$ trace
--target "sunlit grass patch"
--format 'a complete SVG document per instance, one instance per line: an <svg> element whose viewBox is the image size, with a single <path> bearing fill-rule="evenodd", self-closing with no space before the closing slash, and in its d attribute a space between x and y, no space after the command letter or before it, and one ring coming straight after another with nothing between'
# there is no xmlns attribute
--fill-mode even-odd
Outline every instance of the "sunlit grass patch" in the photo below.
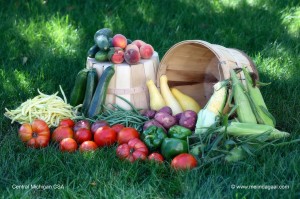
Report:
<svg viewBox="0 0 300 199"><path fill-rule="evenodd" d="M282 11L282 22L286 27L289 33L294 37L300 38L300 7L291 7L293 8L286 9Z"/></svg>
<svg viewBox="0 0 300 199"><path fill-rule="evenodd" d="M121 18L117 15L111 15L109 16L105 16L104 21L103 19L104 27L105 27L109 28L113 30L119 28L117 29L122 29L124 28L124 24ZM96 29L95 30L96 32Z"/></svg>
<svg viewBox="0 0 300 199"><path fill-rule="evenodd" d="M142 2L138 3L137 12L142 16L143 20L147 23L152 23L154 22L155 12L156 14L155 9L155 8L153 4L151 3L147 3L144 1L140 1Z"/></svg>
<svg viewBox="0 0 300 199"><path fill-rule="evenodd" d="M295 55L296 52L290 50L285 47L287 46L282 43L275 42L265 47L265 49L259 53L254 57L254 60L260 72L265 74L270 79L275 80L273 81L280 80L284 81L286 80L298 78L299 79L300 72L299 70L300 64L298 61L297 63L297 58Z"/></svg>
<svg viewBox="0 0 300 199"><path fill-rule="evenodd" d="M16 23L15 28L19 32L20 36L26 41L28 45L29 51L35 48L39 49L41 54L51 52L58 55L63 54L71 56L76 54L76 49L80 43L80 37L77 29L69 20L69 15L61 16L57 14L53 16L48 19L44 17L25 19L21 19Z"/></svg>

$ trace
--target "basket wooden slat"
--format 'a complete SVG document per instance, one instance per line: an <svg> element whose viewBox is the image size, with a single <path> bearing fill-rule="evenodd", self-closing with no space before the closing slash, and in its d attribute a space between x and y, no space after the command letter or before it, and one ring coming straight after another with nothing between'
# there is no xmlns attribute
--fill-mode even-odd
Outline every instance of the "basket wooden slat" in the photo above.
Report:
<svg viewBox="0 0 300 199"><path fill-rule="evenodd" d="M170 87L176 87L182 92L193 97L202 106L204 106L212 94L213 90L212 88L215 83L221 80L228 79L230 76L229 69L239 68L245 66L252 72L256 73L258 75L256 68L253 62L246 54L239 50L225 47L200 40L186 40L173 45L166 53L162 59L160 65L157 75L157 85L159 88L159 80L160 76L166 74L168 78L168 83ZM240 78L243 79L243 75L241 72Z"/></svg>
<svg viewBox="0 0 300 199"><path fill-rule="evenodd" d="M108 88L106 99L106 104L117 104L122 107L126 109L132 108L125 102L121 99L117 98L116 95L118 95L126 99L130 102L137 108L148 109L149 107L149 93L146 85L146 81L151 79L156 82L157 73L159 64L159 58L157 52L155 52L151 59L142 59L139 63L134 65L130 65L125 62L118 64L114 64L115 73L110 82ZM92 58L87 58L86 68L95 68L97 71L98 77L100 77L106 67L107 67L113 64L110 62L99 62Z"/></svg>

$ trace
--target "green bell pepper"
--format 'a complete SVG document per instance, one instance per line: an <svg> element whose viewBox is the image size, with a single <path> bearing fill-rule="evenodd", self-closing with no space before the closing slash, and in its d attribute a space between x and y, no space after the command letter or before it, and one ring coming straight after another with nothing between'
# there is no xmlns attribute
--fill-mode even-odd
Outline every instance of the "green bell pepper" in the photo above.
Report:
<svg viewBox="0 0 300 199"><path fill-rule="evenodd" d="M192 131L190 129L177 125L175 125L171 127L168 132L169 136L169 137L174 138L183 139L181 140L186 140L188 136L192 135Z"/></svg>
<svg viewBox="0 0 300 199"><path fill-rule="evenodd" d="M167 159L171 159L176 156L182 153L187 153L188 151L188 145L186 141L184 140L179 139L175 138L165 138L162 143L161 148L161 152L163 156Z"/></svg>
<svg viewBox="0 0 300 199"><path fill-rule="evenodd" d="M145 130L142 134L141 137L144 142L149 149L150 151L154 151L158 149L161 145L163 141L167 136L163 129L159 127L155 126L151 126Z"/></svg>

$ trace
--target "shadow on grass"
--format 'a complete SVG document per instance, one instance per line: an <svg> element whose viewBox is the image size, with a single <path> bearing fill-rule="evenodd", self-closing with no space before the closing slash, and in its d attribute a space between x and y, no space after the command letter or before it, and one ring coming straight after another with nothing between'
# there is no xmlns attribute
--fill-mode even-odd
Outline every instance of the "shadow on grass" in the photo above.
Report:
<svg viewBox="0 0 300 199"><path fill-rule="evenodd" d="M10 107L15 105L16 101L20 101L33 96L37 88L52 93L58 90L58 85L62 84L68 97L77 71L84 66L87 51L93 44L93 36L96 30L102 27L108 27L113 29L115 33L121 33L132 39L141 39L152 44L159 53L161 58L171 46L180 41L190 39L198 39L242 50L252 57L276 42L280 44L286 56L295 57L299 54L298 38L289 33L282 21L282 12L300 4L296 1L258 1L251 4L246 1L235 3L205 0L200 2L195 0L175 1L121 1L113 0L108 2L104 1L75 1L71 2L64 0L55 3L50 1L35 1L28 2L20 1L0 2L3 22L0 26L5 41L0 49L0 62L3 73L0 89L7 91L1 95L6 100L5 104ZM21 73L24 77L29 89L24 89L19 77ZM297 66L284 69L292 73L297 73ZM265 52L263 56L267 58L281 55ZM60 46L60 42L68 46L74 53L62 50L66 46ZM270 79L268 74L261 70L262 79ZM57 35L55 32L57 27L62 29L62 35ZM25 56L29 61L23 66L21 61ZM298 76L291 76L294 82L298 81ZM15 98L16 94L20 95L15 101L10 99ZM72 34L77 34L77 39L72 38ZM12 89L7 89L7 84L11 84ZM55 42L57 36L63 37Z"/></svg>
<svg viewBox="0 0 300 199"><path fill-rule="evenodd" d="M38 87L42 92L50 94L58 91L58 85L62 85L68 97L74 82L75 74L85 65L86 52L93 43L93 36L97 29L104 27L112 28L115 33L121 33L132 39L141 39L153 45L162 58L163 54L174 44L180 41L190 39L199 39L229 47L233 47L242 50L252 57L276 42L280 43L283 50L287 53L284 58L293 57L292 62L295 62L295 57L299 57L299 47L297 38L289 33L282 22L282 11L297 5L299 1L257 1L258 3L252 5L243 0L235 5L227 4L217 1L204 0L199 2L195 0L159 1L119 1L115 0L107 1L72 1L62 0L58 2L57 1L18 1L0 2L0 16L2 21L0 25L0 35L3 39L0 49L0 90L5 91L0 94L1 99L0 110L4 112L4 107L13 108L28 98L36 95ZM300 116L292 112L300 106L294 102L299 96L299 91L291 87L287 89L287 83L280 79L266 92L272 110L278 115L281 127L290 130L300 129L299 122L296 127L291 127ZM166 180L153 185L163 190L167 197L179 197L183 190L189 189L180 186L181 177L177 175L172 176L164 169L161 174ZM283 108L277 108L283 97L276 97L284 91L289 91L282 95L287 99L287 105L296 104L292 108L287 106L288 114L280 114ZM0 115L1 124L0 143L6 133L11 131L9 121L5 119ZM146 174L139 176L135 179L127 178L130 183L145 183ZM276 58L276 53L263 52L263 58ZM290 75L290 80L294 86L300 77ZM55 31L62 26L61 42ZM271 80L270 75L266 72L262 72L263 79ZM198 190L199 186L207 180L199 179L199 184L195 185L194 190ZM285 69L297 73L299 69L295 67ZM174 180L172 188L164 189L169 186L168 181ZM223 175L222 169L213 174ZM209 190L213 190L215 185L211 179L212 183ZM24 56L29 60L22 65ZM156 182L154 174L150 183ZM126 177L126 170L122 170L122 175ZM58 41L66 45L61 47ZM44 178L49 177L45 171ZM148 174L152 172L144 168ZM63 175L67 176L71 173L67 172ZM220 192L228 192L226 188ZM71 51L65 51L66 46ZM51 162L51 157L46 159ZM107 174L107 178L112 177ZM18 165L16 161L14 165ZM293 97L289 98L294 93Z"/></svg>

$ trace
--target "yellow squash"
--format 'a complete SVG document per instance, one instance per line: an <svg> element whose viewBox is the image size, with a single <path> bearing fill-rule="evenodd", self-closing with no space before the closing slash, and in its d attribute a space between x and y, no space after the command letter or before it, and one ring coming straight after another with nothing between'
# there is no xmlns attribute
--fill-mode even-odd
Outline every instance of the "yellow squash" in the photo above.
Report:
<svg viewBox="0 0 300 199"><path fill-rule="evenodd" d="M157 111L163 107L167 105L166 104L163 98L158 89L154 83L153 80L148 80L147 83L146 82L149 91L150 99L150 108Z"/></svg>
<svg viewBox="0 0 300 199"><path fill-rule="evenodd" d="M196 112L197 114L201 109L198 103L191 97L181 92L177 89L176 88L172 88L171 91L174 96L177 100L181 106L183 110L183 111L188 110L192 110Z"/></svg>
<svg viewBox="0 0 300 199"><path fill-rule="evenodd" d="M161 93L165 101L167 106L169 106L172 110L173 114L175 115L179 113L183 112L183 111L180 105L176 99L173 95L168 85L168 80L166 75L162 75L160 78L160 83Z"/></svg>

